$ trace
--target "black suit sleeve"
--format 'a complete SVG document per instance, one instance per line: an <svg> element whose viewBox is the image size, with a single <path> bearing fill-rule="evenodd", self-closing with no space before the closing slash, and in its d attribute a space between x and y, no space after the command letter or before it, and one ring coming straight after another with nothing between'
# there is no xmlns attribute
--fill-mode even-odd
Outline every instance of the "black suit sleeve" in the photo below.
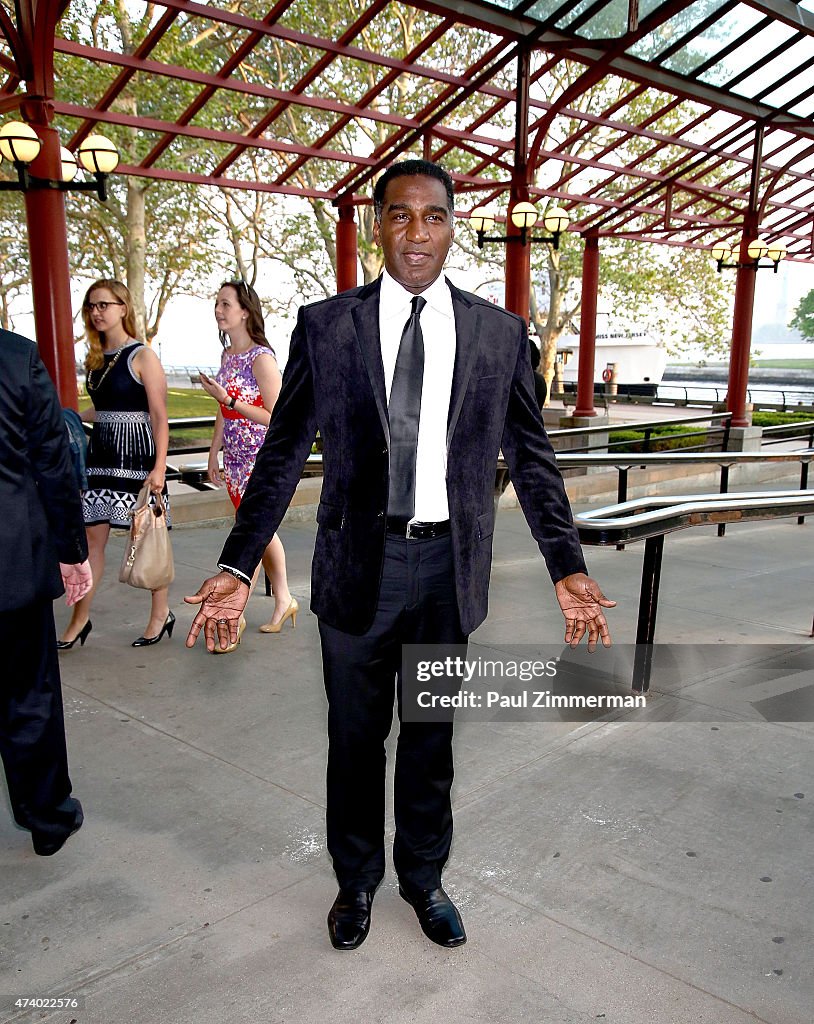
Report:
<svg viewBox="0 0 814 1024"><path fill-rule="evenodd" d="M53 384L37 351L32 344L29 369L29 386L26 404L28 432L28 448L31 470L50 529L59 561L68 564L79 564L87 558L87 541L77 480L70 458L67 431L61 407Z"/></svg>
<svg viewBox="0 0 814 1024"><path fill-rule="evenodd" d="M525 326L521 321L516 362L501 445L518 498L532 533L545 559L551 578L555 582L573 573L587 571L562 478L537 405Z"/></svg>

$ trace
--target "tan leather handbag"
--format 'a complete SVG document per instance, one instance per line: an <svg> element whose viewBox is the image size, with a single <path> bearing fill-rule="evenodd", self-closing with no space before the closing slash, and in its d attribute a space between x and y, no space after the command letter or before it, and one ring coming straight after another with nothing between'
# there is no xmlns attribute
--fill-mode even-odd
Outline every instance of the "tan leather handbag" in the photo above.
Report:
<svg viewBox="0 0 814 1024"><path fill-rule="evenodd" d="M168 585L174 578L174 563L167 525L166 507L162 495L150 496L149 487L146 483L140 492L135 507L129 512L131 527L127 545L121 565L119 575L119 581L141 589L155 590Z"/></svg>

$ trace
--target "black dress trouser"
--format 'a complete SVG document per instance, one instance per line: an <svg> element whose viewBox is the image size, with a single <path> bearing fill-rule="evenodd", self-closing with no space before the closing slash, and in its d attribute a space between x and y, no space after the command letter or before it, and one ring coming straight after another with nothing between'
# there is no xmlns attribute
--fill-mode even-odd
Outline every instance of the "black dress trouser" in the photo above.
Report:
<svg viewBox="0 0 814 1024"><path fill-rule="evenodd" d="M363 636L354 636L320 622L324 677L328 700L327 845L341 889L373 890L383 878L385 867L384 843L386 739L392 727L394 691L397 695L400 725L395 764L394 798L396 832L392 857L401 886L411 891L438 888L453 836L450 791L453 779L452 722L401 722L401 646L408 643L466 644L456 603L451 541L448 535L428 540L410 540L388 535L378 604L373 624Z"/></svg>
<svg viewBox="0 0 814 1024"><path fill-rule="evenodd" d="M81 821L81 807L72 796L68 769L61 686L52 601L47 599L21 609L0 612L0 648L4 661L0 687L0 754L4 766L13 815L18 824L45 839L64 839Z"/></svg>

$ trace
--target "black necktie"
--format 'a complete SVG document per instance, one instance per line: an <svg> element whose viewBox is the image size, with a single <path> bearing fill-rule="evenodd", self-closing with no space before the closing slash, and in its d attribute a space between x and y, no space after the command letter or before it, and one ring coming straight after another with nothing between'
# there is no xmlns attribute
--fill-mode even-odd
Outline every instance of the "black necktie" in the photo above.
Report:
<svg viewBox="0 0 814 1024"><path fill-rule="evenodd" d="M424 342L419 317L427 300L417 295L412 301L412 311L402 333L391 389L388 410L390 433L390 469L388 507L388 515L408 520L413 517L415 504L416 456L424 367Z"/></svg>

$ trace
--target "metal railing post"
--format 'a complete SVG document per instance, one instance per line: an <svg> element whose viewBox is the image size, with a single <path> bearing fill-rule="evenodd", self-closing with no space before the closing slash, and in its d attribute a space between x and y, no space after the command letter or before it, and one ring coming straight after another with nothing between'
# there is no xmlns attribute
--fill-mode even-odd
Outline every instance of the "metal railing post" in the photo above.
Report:
<svg viewBox="0 0 814 1024"><path fill-rule="evenodd" d="M728 493L729 472L730 464L721 464L721 472L719 493L724 494ZM717 533L718 537L723 537L725 534L725 524L721 522L718 526Z"/></svg>
<svg viewBox="0 0 814 1024"><path fill-rule="evenodd" d="M643 563L632 685L635 692L648 692L652 663L662 556L665 534L646 539Z"/></svg>

